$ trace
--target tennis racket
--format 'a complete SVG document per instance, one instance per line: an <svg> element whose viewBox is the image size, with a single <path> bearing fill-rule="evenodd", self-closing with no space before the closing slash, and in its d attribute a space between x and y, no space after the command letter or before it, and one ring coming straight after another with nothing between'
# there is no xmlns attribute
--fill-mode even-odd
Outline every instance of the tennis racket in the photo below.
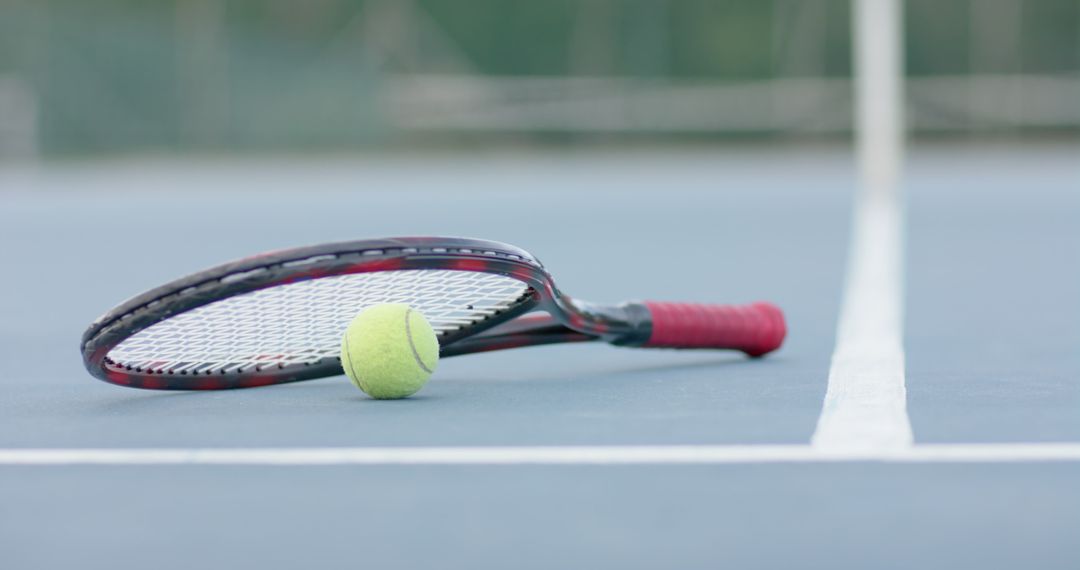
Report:
<svg viewBox="0 0 1080 570"><path fill-rule="evenodd" d="M601 305L578 300L561 293L539 261L525 250L495 242L453 237L404 237L334 243L272 252L221 265L163 285L119 305L92 323L83 335L81 348L85 366L93 376L118 385L161 390L210 390L262 386L342 374L339 353L341 335L355 315L368 306L383 303L408 303L426 316L439 337L442 357L545 344L602 340L615 345L649 347L736 349L756 358L780 347L786 332L782 311L768 303L734 306L656 302L630 302L619 305Z"/></svg>

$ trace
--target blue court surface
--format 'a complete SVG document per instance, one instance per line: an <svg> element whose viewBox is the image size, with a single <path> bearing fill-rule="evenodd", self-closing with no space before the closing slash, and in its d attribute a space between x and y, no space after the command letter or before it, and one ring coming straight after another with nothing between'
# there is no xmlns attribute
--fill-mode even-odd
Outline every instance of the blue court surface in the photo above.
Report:
<svg viewBox="0 0 1080 570"><path fill-rule="evenodd" d="M1061 142L1018 146L917 145L908 156L903 204L862 205L848 148L746 147L365 155L359 158L131 159L0 168L0 356L6 364L0 401L0 567L5 568L922 568L1080 569L1080 145ZM341 377L247 390L183 393L132 390L99 382L83 369L78 349L81 332L95 317L128 297L190 272L262 251L321 242L396 235L464 235L512 243L537 254L567 294L600 302L640 299L715 302L773 301L786 311L790 335L781 351L756 361L728 352L629 349L593 344L540 347L444 359L428 387L401 401L372 401Z"/></svg>

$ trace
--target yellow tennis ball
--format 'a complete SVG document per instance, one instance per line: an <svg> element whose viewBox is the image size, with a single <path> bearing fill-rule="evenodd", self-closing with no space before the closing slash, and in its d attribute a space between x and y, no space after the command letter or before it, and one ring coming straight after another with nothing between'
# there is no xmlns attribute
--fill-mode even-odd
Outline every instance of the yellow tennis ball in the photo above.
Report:
<svg viewBox="0 0 1080 570"><path fill-rule="evenodd" d="M341 347L341 360L344 371L356 386L372 397L378 399L398 399L412 395L424 386L435 369L439 356L439 344L434 331L424 316L406 304L382 304L367 308L354 318L343 335Z"/></svg>

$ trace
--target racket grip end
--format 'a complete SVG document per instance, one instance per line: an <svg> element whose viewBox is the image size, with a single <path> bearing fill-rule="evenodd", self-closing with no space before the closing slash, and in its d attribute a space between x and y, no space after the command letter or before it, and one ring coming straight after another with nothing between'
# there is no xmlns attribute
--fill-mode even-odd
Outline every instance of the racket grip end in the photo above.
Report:
<svg viewBox="0 0 1080 570"><path fill-rule="evenodd" d="M783 313L777 306L766 302L758 302L747 305L718 305L645 301L644 305L651 315L652 327L649 339L641 346L647 347L735 349L754 357L761 356L780 348L786 335L786 325Z"/></svg>

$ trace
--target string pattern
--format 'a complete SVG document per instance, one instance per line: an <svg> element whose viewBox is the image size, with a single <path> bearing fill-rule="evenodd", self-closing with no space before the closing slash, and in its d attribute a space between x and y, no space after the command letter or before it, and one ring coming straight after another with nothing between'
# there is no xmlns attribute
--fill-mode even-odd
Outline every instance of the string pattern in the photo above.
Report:
<svg viewBox="0 0 1080 570"><path fill-rule="evenodd" d="M220 300L161 321L127 338L111 350L106 358L113 364L131 370L161 374L239 373L297 364L310 365L328 357L338 357L342 333L353 318L366 307L384 303L404 303L423 313L439 336L470 326L517 304L527 293L529 286L515 279L487 273L447 270L400 270L327 277L259 290Z"/></svg>

